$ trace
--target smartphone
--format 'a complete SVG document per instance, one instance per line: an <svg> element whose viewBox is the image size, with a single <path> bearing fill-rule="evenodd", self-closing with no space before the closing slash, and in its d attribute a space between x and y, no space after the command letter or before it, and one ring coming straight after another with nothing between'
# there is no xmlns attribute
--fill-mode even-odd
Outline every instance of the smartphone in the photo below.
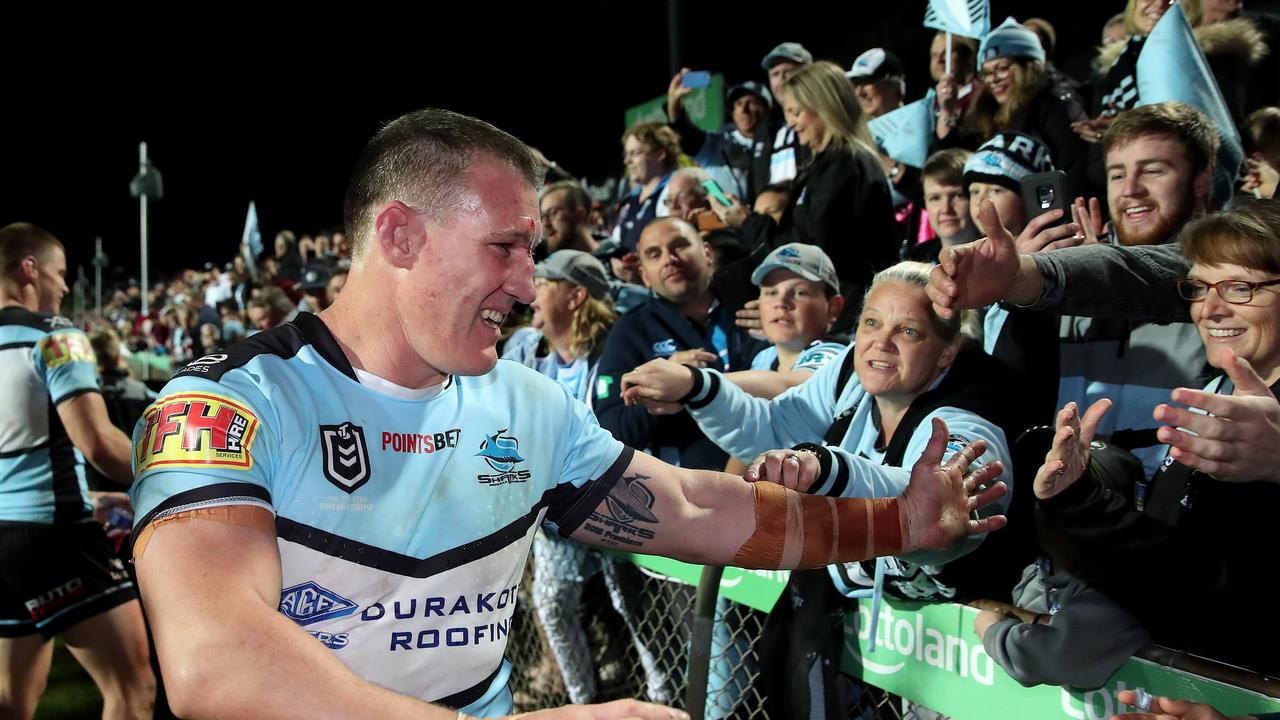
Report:
<svg viewBox="0 0 1280 720"><path fill-rule="evenodd" d="M710 84L712 74L708 71L690 71L684 74L682 81L682 85L687 88L696 89L707 88Z"/></svg>
<svg viewBox="0 0 1280 720"><path fill-rule="evenodd" d="M1049 227L1066 224L1072 221L1070 209L1071 201L1066 192L1066 174L1062 171L1057 170L1029 175L1021 180L1021 193L1027 222L1053 209L1060 209L1064 211L1062 217Z"/></svg>
<svg viewBox="0 0 1280 720"><path fill-rule="evenodd" d="M714 179L709 179L701 182L701 184L711 197L715 199L720 204L727 207L732 206L732 203Z"/></svg>
<svg viewBox="0 0 1280 720"><path fill-rule="evenodd" d="M694 222L696 227L699 232L706 232L716 230L725 229L727 226L713 211L705 210L694 215Z"/></svg>

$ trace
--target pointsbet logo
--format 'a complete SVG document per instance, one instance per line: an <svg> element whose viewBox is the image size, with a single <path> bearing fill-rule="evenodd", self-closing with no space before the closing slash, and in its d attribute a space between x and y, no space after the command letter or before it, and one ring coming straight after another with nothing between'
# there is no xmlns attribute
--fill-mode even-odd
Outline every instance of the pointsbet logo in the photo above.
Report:
<svg viewBox="0 0 1280 720"><path fill-rule="evenodd" d="M155 467L197 467L211 465L248 470L253 462L249 451L260 424L255 414L240 403L213 393L187 392L168 396L151 405L144 414L145 426L134 448L138 474Z"/></svg>

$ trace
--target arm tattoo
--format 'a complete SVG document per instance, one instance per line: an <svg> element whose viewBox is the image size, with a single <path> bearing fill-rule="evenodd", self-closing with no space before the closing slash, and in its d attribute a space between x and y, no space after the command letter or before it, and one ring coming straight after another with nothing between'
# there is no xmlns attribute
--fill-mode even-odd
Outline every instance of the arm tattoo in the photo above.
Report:
<svg viewBox="0 0 1280 720"><path fill-rule="evenodd" d="M656 526L660 521L653 511L655 496L642 481L650 480L649 476L638 474L620 477L602 504L607 512L593 511L583 526L585 530L600 537L603 544L623 549L638 550L655 537L655 529L645 526Z"/></svg>

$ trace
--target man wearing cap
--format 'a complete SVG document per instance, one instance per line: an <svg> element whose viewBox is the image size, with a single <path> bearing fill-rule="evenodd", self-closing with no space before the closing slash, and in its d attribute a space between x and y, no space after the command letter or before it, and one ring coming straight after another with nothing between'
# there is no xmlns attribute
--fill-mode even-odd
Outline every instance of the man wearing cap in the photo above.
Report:
<svg viewBox="0 0 1280 720"><path fill-rule="evenodd" d="M748 181L748 195L743 197L744 202L749 202L764 186L793 179L798 171L808 160L809 150L798 143L794 132L786 123L781 110L782 102L779 92L783 83L798 69L813 62L812 54L799 43L783 42L771 50L763 59L761 64L768 77L769 88L775 101L772 111L754 137L752 145L752 163Z"/></svg>
<svg viewBox="0 0 1280 720"><path fill-rule="evenodd" d="M770 92L759 83L750 81L734 85L727 91L726 100L731 120L718 131L706 132L693 123L684 109L684 100L694 89L684 86L684 78L691 71L685 67L673 77L668 90L667 111L671 124L681 137L685 151L726 191L744 198L749 190L747 186L753 140L773 107L773 98Z"/></svg>
<svg viewBox="0 0 1280 720"><path fill-rule="evenodd" d="M895 54L877 46L859 55L846 75L853 85L862 111L871 119L903 106L906 93L905 72L901 62Z"/></svg>
<svg viewBox="0 0 1280 720"><path fill-rule="evenodd" d="M765 345L735 325L732 315L724 311L711 287L712 271L711 251L690 223L671 217L654 220L643 230L638 247L643 281L656 295L620 318L603 346L594 401L600 423L623 443L652 450L658 456L683 467L723 469L728 455L699 432L686 414L658 418L649 414L643 407L625 405L621 395L621 376L653 358L668 358L729 371L749 368L754 357Z"/></svg>

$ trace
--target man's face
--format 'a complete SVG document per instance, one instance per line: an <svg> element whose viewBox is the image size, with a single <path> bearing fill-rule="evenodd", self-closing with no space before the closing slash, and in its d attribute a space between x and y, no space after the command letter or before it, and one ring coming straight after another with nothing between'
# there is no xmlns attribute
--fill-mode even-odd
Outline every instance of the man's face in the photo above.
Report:
<svg viewBox="0 0 1280 720"><path fill-rule="evenodd" d="M1203 10L1203 24L1210 24L1224 21L1233 18L1239 13L1242 3L1238 0L1205 0Z"/></svg>
<svg viewBox="0 0 1280 720"><path fill-rule="evenodd" d="M790 76L804 66L789 60L778 60L768 69L768 79L771 92L775 99L779 97L782 85Z"/></svg>
<svg viewBox="0 0 1280 720"><path fill-rule="evenodd" d="M670 214L693 222L694 216L701 212L710 210L707 192L703 189L694 177L685 175L673 178L668 184L666 200Z"/></svg>
<svg viewBox="0 0 1280 720"><path fill-rule="evenodd" d="M342 272L332 275L326 287L326 295L327 303L331 305L337 298L340 294L347 280L347 273Z"/></svg>
<svg viewBox="0 0 1280 720"><path fill-rule="evenodd" d="M870 118L878 117L896 108L900 102L900 97L896 90L890 87L890 83L885 81L877 82L862 82L854 85L855 94L862 112Z"/></svg>
<svg viewBox="0 0 1280 720"><path fill-rule="evenodd" d="M839 311L832 313L832 304L827 295L825 284L819 281L810 281L785 268L776 268L765 276L760 285L759 307L761 324L766 338L770 343L794 352L802 350L814 341L824 336Z"/></svg>
<svg viewBox="0 0 1280 720"><path fill-rule="evenodd" d="M678 223L658 221L648 225L642 233L637 246L637 252L640 258L640 272L645 284L658 295L678 305L698 299L707 291L712 263L710 250L695 233Z"/></svg>
<svg viewBox="0 0 1280 720"><path fill-rule="evenodd" d="M775 222L780 223L789 201L788 194L776 191L764 191L759 194L754 202L753 211L758 214L766 215L772 218Z"/></svg>
<svg viewBox="0 0 1280 720"><path fill-rule="evenodd" d="M732 118L735 126L739 132L748 137L752 137L756 128L766 115L769 110L761 98L749 93L740 96L734 101L732 109Z"/></svg>
<svg viewBox="0 0 1280 720"><path fill-rule="evenodd" d="M969 207L970 217L976 227L981 228L979 221L979 212L981 204L984 200L991 200L1004 227L1016 237L1024 228L1026 224L1025 212L1020 195L1012 190L994 183L972 182L969 187Z"/></svg>
<svg viewBox="0 0 1280 720"><path fill-rule="evenodd" d="M550 252L556 250L565 239L572 238L575 234L581 218L579 216L585 214L572 207L567 190L556 190L545 195L540 204L540 210L544 231Z"/></svg>
<svg viewBox="0 0 1280 720"><path fill-rule="evenodd" d="M65 281L66 271L66 260L64 250L60 247L53 245L45 250L42 257L37 259L35 265L36 274L35 285L38 306L37 311L42 313L55 314L59 312L61 300L69 292Z"/></svg>
<svg viewBox="0 0 1280 720"><path fill-rule="evenodd" d="M932 228L941 239L944 245L948 243L949 239L961 233L970 227L970 201L962 185L942 184L926 176L923 180L923 188L926 211Z"/></svg>
<svg viewBox="0 0 1280 720"><path fill-rule="evenodd" d="M533 187L511 166L489 157L479 157L470 164L466 191L477 199L475 211L451 210L441 224L413 213L404 230L417 244L417 256L408 260L408 267L393 267L398 312L405 331L405 338L423 362L440 374L481 375L491 370L497 361L496 345L502 324L514 303L534 301L532 247L541 236L537 195Z"/></svg>
<svg viewBox="0 0 1280 720"><path fill-rule="evenodd" d="M1148 135L1139 137L1122 146L1114 147L1106 153L1106 166L1109 210L1121 245L1144 245L1165 243L1192 217L1198 206L1197 197L1204 197L1211 181L1211 171L1207 169L1198 177L1193 176L1182 142L1167 135Z"/></svg>
<svg viewBox="0 0 1280 720"><path fill-rule="evenodd" d="M628 136L624 144L624 162L626 166L629 178L633 183L645 184L661 176L664 172L662 152L645 144L633 136Z"/></svg>
<svg viewBox="0 0 1280 720"><path fill-rule="evenodd" d="M252 305L247 308L247 313L250 325L258 330L268 330L276 326L268 309L260 306Z"/></svg>

